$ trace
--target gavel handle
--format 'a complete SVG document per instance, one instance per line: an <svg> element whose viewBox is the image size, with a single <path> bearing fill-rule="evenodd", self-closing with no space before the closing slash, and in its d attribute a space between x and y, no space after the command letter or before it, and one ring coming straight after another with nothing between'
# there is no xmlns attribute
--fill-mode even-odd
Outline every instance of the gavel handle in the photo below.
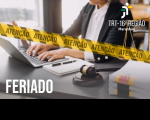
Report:
<svg viewBox="0 0 150 120"><path fill-rule="evenodd" d="M104 69L96 69L97 72L101 72L112 71L117 71L121 69L122 68L108 68Z"/></svg>

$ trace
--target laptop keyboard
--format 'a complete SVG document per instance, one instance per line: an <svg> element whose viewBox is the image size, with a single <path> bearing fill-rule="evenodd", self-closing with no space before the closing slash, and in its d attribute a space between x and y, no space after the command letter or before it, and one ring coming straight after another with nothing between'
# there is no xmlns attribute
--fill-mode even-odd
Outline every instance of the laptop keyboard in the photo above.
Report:
<svg viewBox="0 0 150 120"><path fill-rule="evenodd" d="M43 64L48 63L48 60L46 61L47 60L43 61L39 60L36 55L35 57L27 55L25 52L22 52L25 57L30 61L35 63L39 65Z"/></svg>

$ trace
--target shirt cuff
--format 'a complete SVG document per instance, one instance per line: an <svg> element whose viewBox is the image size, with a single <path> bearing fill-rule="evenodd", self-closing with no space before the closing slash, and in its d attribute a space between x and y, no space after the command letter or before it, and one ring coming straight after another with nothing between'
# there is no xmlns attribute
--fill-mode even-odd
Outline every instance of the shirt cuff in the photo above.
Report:
<svg viewBox="0 0 150 120"><path fill-rule="evenodd" d="M89 61L94 62L95 61L93 53L85 52L84 53L84 57L85 61Z"/></svg>

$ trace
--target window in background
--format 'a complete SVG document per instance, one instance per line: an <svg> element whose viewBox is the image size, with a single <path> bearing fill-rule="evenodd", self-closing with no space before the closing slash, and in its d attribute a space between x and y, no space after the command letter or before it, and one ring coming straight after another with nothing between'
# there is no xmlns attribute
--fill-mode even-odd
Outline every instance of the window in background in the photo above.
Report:
<svg viewBox="0 0 150 120"><path fill-rule="evenodd" d="M0 0L0 23L1 23L12 24L10 23L14 20L19 26L30 28L36 29L43 30L43 0ZM12 40L11 38L12 43L17 47L18 43L18 41L16 39ZM0 52L1 54L3 50L0 47ZM8 38L7 38L8 40L10 39Z"/></svg>
<svg viewBox="0 0 150 120"><path fill-rule="evenodd" d="M65 32L72 24L79 14L82 9L89 1L90 0L62 0L62 20L63 32Z"/></svg>

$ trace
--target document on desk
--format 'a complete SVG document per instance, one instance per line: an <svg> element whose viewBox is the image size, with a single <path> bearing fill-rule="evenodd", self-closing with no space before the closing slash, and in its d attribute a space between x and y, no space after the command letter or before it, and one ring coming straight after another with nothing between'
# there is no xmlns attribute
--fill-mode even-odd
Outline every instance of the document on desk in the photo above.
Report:
<svg viewBox="0 0 150 120"><path fill-rule="evenodd" d="M128 61L128 62L123 68L116 72L110 75L110 79L108 79L112 82L117 82L122 84L126 84L127 85L136 87L150 90L150 64L141 62L133 61Z"/></svg>
<svg viewBox="0 0 150 120"><path fill-rule="evenodd" d="M70 73L79 72L81 67L84 65L90 66L94 66L94 64L84 61L85 60L76 59L77 61L73 63L62 65L53 67L50 65L43 66L44 69L50 72L60 76L65 75ZM73 60L75 60L74 58Z"/></svg>
<svg viewBox="0 0 150 120"><path fill-rule="evenodd" d="M143 99L148 97L149 99L150 97L150 64L146 63L139 62L135 61L128 61L128 63L121 69L114 73L109 76L109 93L112 94L127 93L131 95L132 95L132 97L140 98L143 97Z"/></svg>

